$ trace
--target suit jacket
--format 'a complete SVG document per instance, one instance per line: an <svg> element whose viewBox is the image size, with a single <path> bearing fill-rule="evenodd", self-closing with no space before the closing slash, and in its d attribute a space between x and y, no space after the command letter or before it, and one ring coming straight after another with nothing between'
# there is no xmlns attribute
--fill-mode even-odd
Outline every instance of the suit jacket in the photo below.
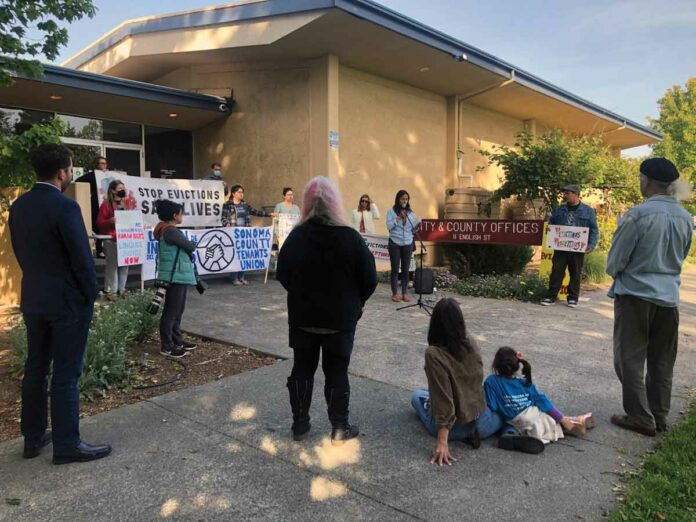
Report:
<svg viewBox="0 0 696 522"><path fill-rule="evenodd" d="M63 195L60 190L47 184L37 183L31 190L18 198L10 209L9 225L14 252L23 273L20 310L25 314L56 315L76 306L92 306L96 298L97 286L95 267L80 207L75 201Z"/></svg>

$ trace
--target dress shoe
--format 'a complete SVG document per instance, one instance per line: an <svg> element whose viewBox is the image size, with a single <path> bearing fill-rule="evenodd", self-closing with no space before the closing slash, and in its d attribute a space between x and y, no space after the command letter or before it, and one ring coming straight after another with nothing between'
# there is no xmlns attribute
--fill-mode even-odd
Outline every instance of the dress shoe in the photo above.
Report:
<svg viewBox="0 0 696 522"><path fill-rule="evenodd" d="M481 440L480 433L477 427L471 436L471 437L465 439L464 442L472 447L472 449L479 449L481 444Z"/></svg>
<svg viewBox="0 0 696 522"><path fill-rule="evenodd" d="M23 454L23 458L28 459L34 458L40 455L42 448L46 446L52 442L52 434L50 431L46 431L38 444L30 445L25 442L24 447Z"/></svg>
<svg viewBox="0 0 696 522"><path fill-rule="evenodd" d="M80 444L74 449L64 454L54 454L53 459L53 464L60 465L75 462L86 462L103 458L109 455L113 449L108 445L91 445L81 441Z"/></svg>
<svg viewBox="0 0 696 522"><path fill-rule="evenodd" d="M631 420L625 415L620 415L616 414L611 416L611 422L616 425L622 428L647 436L652 437L656 436L656 428L641 425Z"/></svg>
<svg viewBox="0 0 696 522"><path fill-rule="evenodd" d="M543 452L545 448L544 443L539 439L534 437L523 435L504 434L500 436L498 443L498 447L505 450L513 451L518 451L530 454L539 454Z"/></svg>
<svg viewBox="0 0 696 522"><path fill-rule="evenodd" d="M343 445L347 439L348 440L353 439L359 435L359 428L355 425L348 424L343 427L335 427L332 429L331 440L331 444L335 446Z"/></svg>

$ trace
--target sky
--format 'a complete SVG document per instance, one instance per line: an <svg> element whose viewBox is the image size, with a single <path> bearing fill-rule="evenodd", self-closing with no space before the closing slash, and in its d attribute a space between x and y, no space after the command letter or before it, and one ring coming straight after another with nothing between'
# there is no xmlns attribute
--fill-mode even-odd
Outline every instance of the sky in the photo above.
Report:
<svg viewBox="0 0 696 522"><path fill-rule="evenodd" d="M379 0L387 7L489 53L541 78L639 123L647 124L647 117L658 117L657 100L674 84L684 85L688 78L696 75L696 0L530 0L473 2L468 0ZM55 63L62 62L120 23L128 19L216 5L216 0L94 0L98 10L96 17L70 24L70 42ZM645 155L649 149L642 147L626 151L631 156Z"/></svg>

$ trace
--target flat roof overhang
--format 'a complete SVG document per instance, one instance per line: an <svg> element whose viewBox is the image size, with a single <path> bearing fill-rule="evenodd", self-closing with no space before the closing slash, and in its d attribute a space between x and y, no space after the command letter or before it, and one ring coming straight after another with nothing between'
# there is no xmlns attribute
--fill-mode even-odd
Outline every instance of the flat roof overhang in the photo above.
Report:
<svg viewBox="0 0 696 522"><path fill-rule="evenodd" d="M54 112L78 116L142 124L184 130L194 130L228 115L233 101L222 97L205 95L111 76L89 73L52 65L44 65L43 77L35 78L17 77L12 87L0 88L0 105Z"/></svg>
<svg viewBox="0 0 696 522"><path fill-rule="evenodd" d="M654 143L663 137L655 130L632 121L549 83L487 53L368 0L259 0L130 21L124 23L67 61L67 65L145 81L154 81L179 67L249 61L275 60L284 61L316 58L328 53L337 55L344 65L447 96L460 96L470 103L521 119L535 119L542 126L564 129L570 133L600 135L607 145L624 148ZM228 29L228 37L210 38L210 30Z"/></svg>

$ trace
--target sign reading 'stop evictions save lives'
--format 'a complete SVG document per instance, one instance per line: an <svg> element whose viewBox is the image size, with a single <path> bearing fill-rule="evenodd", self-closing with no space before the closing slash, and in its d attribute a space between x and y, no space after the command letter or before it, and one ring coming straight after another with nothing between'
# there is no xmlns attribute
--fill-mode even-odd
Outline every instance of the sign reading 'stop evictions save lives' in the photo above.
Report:
<svg viewBox="0 0 696 522"><path fill-rule="evenodd" d="M424 241L429 241L453 243L542 245L544 221L540 220L444 220L423 219L420 226L420 238Z"/></svg>

